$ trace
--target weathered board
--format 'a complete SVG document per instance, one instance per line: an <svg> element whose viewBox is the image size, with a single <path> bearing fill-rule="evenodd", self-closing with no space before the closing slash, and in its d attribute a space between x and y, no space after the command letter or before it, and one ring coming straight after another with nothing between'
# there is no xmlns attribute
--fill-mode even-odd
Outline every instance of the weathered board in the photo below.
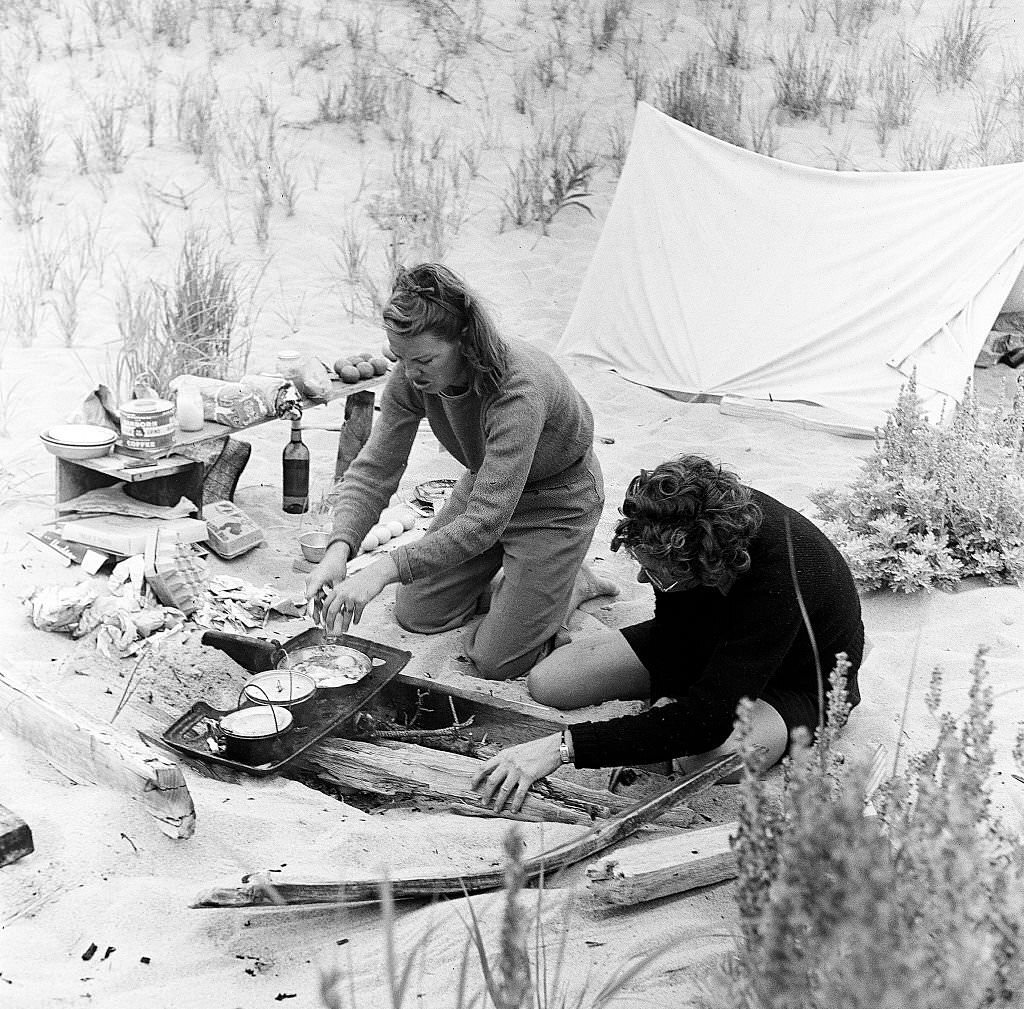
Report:
<svg viewBox="0 0 1024 1009"><path fill-rule="evenodd" d="M500 887L504 879L504 869L431 877L397 878L389 882L379 879L345 880L312 880L289 878L287 874L259 872L244 877L240 885L216 887L199 893L191 906L199 908L334 903L378 900L387 888L395 898L419 897L482 892ZM524 861L523 871L527 880L550 875L627 838L643 825L654 821L675 805L702 792L742 767L742 760L736 753L717 758L673 783L660 793L591 828L576 838Z"/></svg>
<svg viewBox="0 0 1024 1009"><path fill-rule="evenodd" d="M34 846L31 830L23 819L4 806L0 804L0 866L5 866L18 860L34 851Z"/></svg>
<svg viewBox="0 0 1024 1009"><path fill-rule="evenodd" d="M116 788L140 800L165 834L173 838L190 838L195 830L195 808L180 766L170 758L91 716L43 697L20 680L10 662L0 657L0 726L23 738L46 756L55 766L74 780Z"/></svg>
<svg viewBox="0 0 1024 1009"><path fill-rule="evenodd" d="M590 864L586 870L590 890L600 899L608 903L623 905L634 904L690 890L735 877L737 873L737 864L730 840L739 828L735 820L619 849Z"/></svg>

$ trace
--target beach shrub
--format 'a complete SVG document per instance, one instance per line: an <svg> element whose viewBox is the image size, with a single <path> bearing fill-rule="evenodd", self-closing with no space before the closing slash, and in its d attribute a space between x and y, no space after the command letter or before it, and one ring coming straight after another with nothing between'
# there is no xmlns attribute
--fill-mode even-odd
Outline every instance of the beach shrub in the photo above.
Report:
<svg viewBox="0 0 1024 1009"><path fill-rule="evenodd" d="M849 490L832 488L815 491L810 497L819 509L825 531L842 551L860 588L911 592L932 587L949 588L968 576L980 576L992 584L1024 582L1024 390L1019 384L1013 397L1006 396L993 413L982 414L969 387L949 423L931 424L925 416L912 375L876 437L875 447Z"/></svg>
<svg viewBox="0 0 1024 1009"><path fill-rule="evenodd" d="M844 761L832 738L809 745L805 734L791 748L781 803L769 793L750 753L740 791L737 894L741 929L736 951L704 986L702 1009L934 1009L973 1009L993 1005L1019 1005L1024 998L1024 970L1019 955L1024 907L1024 849L992 813L989 784L993 763L991 710L993 702L980 653L973 667L969 706L959 721L943 713L933 747L909 760L872 798L877 815L864 807L869 774L864 764ZM830 703L843 679L834 675Z"/></svg>

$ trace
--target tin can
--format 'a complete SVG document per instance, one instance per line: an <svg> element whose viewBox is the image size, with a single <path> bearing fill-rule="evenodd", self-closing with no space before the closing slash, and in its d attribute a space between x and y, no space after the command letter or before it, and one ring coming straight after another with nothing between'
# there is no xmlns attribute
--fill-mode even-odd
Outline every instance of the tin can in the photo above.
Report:
<svg viewBox="0 0 1024 1009"><path fill-rule="evenodd" d="M176 428L174 404L168 400L149 398L128 401L119 408L121 427L119 446L124 453L139 456L153 456L167 453L172 447Z"/></svg>

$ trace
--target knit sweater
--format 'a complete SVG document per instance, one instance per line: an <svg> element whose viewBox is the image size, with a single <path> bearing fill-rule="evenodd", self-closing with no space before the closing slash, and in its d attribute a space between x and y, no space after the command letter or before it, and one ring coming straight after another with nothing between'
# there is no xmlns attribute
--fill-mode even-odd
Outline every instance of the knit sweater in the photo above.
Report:
<svg viewBox="0 0 1024 1009"><path fill-rule="evenodd" d="M855 668L860 664L863 642L860 601L849 569L836 547L809 519L756 489L752 496L763 511L764 521L749 547L751 566L725 593L707 586L672 593L655 592L654 630L666 665L652 673L652 699L663 696L675 701L632 716L574 724L571 729L577 767L598 767L651 762L708 751L722 744L731 733L740 698L759 698L766 688L797 691L817 698L818 682L814 656L801 614L791 574L786 527L788 518L800 590L814 634L823 673L827 678L839 651L846 651Z"/></svg>
<svg viewBox="0 0 1024 1009"><path fill-rule="evenodd" d="M508 368L498 392L479 395L472 391L453 397L422 392L409 381L401 362L396 364L382 393L380 415L365 446L345 473L336 505L331 542L346 541L353 555L399 486L421 420L426 417L431 429L444 448L470 471L472 486L466 511L441 528L429 531L421 540L391 551L403 584L478 556L499 541L525 489L555 476L579 461L593 445L593 419L589 407L554 360L543 350L518 340L508 340Z"/></svg>

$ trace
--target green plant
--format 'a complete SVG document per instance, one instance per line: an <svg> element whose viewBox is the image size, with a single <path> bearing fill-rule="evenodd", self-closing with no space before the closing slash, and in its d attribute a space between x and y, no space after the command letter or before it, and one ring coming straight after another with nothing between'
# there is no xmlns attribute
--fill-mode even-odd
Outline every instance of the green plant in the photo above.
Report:
<svg viewBox="0 0 1024 1009"><path fill-rule="evenodd" d="M180 372L217 378L226 378L230 357L231 339L239 309L236 268L225 262L211 246L206 232L191 228L184 238L173 284L162 289L162 326L167 339L177 347L181 365Z"/></svg>
<svg viewBox="0 0 1024 1009"><path fill-rule="evenodd" d="M773 799L750 754L740 791L737 894L742 935L720 975L709 983L701 1003L707 1009L877 1009L931 1009L936 1006L976 1009L997 1004L1019 1004L1024 994L1024 972L1019 955L1022 930L1024 860L1020 843L994 816L990 800L992 698L981 655L974 664L968 709L960 719L943 714L934 746L895 770L874 801L877 817L864 810L869 771L861 762L845 762L832 737L809 746L805 734L793 742L781 804ZM829 704L834 708L842 677L833 676Z"/></svg>
<svg viewBox="0 0 1024 1009"><path fill-rule="evenodd" d="M915 132L901 141L901 168L905 171L939 170L956 167L958 162L957 148L958 142L956 137L947 132L940 135L937 131L929 129L921 133Z"/></svg>
<svg viewBox="0 0 1024 1009"><path fill-rule="evenodd" d="M483 921L467 897L468 918L463 918L467 935L449 1005L454 1009L550 1009L601 1009L620 1000L631 984L678 940L672 939L631 955L603 977L587 978L580 987L570 982L563 971L569 929L562 927L560 942L552 959L548 958L541 912L543 882L537 893L537 906L533 921L525 903L522 839L514 828L505 835L505 880L496 951L488 948ZM424 973L432 930L426 929L403 955L397 948L394 906L390 884L386 880L381 887L382 965L389 1009L415 1003L411 991L415 971ZM353 977L346 979L344 970L337 968L322 971L320 995L326 1009L356 1009L360 1004Z"/></svg>
<svg viewBox="0 0 1024 1009"><path fill-rule="evenodd" d="M954 85L964 87L973 79L985 53L991 44L991 31L981 15L979 0L960 0L959 4L943 21L941 33L934 39L930 48L916 52L917 57L939 91Z"/></svg>
<svg viewBox="0 0 1024 1009"><path fill-rule="evenodd" d="M916 377L912 375L876 437L875 446L850 490L824 489L811 494L826 529L847 560L861 588L911 592L936 586L948 589L967 576L980 576L992 583L1024 581L1024 386L990 415L982 415L969 388L948 424L930 424L916 392Z"/></svg>
<svg viewBox="0 0 1024 1009"><path fill-rule="evenodd" d="M629 5L628 0L605 0L598 13L588 18L588 24L591 48L596 51L603 51L609 48L614 40L622 19L629 14Z"/></svg>
<svg viewBox="0 0 1024 1009"><path fill-rule="evenodd" d="M721 19L714 20L707 28L720 66L739 69L749 69L751 65L750 45L748 39L749 30L748 23L749 15L745 3L737 6L729 20Z"/></svg>
<svg viewBox="0 0 1024 1009"><path fill-rule="evenodd" d="M392 154L392 176L390 188L370 201L368 213L383 230L394 231L399 228L406 239L416 241L431 258L440 259L446 254L465 219L469 180L460 151L450 147L441 134L436 134L428 141L417 137L413 119L409 116L399 127L397 134L398 145Z"/></svg>
<svg viewBox="0 0 1024 1009"><path fill-rule="evenodd" d="M703 132L738 146L745 146L740 127L742 112L742 94L738 77L733 70L710 61L702 53L690 56L675 72L660 81L655 103L659 109L677 120Z"/></svg>
<svg viewBox="0 0 1024 1009"><path fill-rule="evenodd" d="M214 109L218 96L216 83L204 78L197 80L191 75L187 75L179 82L174 107L176 134L179 141L184 144L198 161L209 144L216 143L216 125Z"/></svg>
<svg viewBox="0 0 1024 1009"><path fill-rule="evenodd" d="M808 33L812 34L816 31L818 18L820 10L821 0L800 0L798 5L804 24L804 30Z"/></svg>
<svg viewBox="0 0 1024 1009"><path fill-rule="evenodd" d="M36 98L14 101L7 109L4 121L3 131L6 142L6 157L1 169L15 225L21 228L33 224L39 216L36 195L36 181L42 169L45 154L50 142L45 136L40 107Z"/></svg>
<svg viewBox="0 0 1024 1009"><path fill-rule="evenodd" d="M916 111L920 88L908 58L905 43L895 43L884 48L878 55L871 73L872 118L880 152L884 155L892 131L909 125Z"/></svg>
<svg viewBox="0 0 1024 1009"><path fill-rule="evenodd" d="M117 299L117 319L122 342L118 355L117 370L118 387L123 391L142 381L165 395L172 378L184 374L224 379L234 366L243 361L248 348L235 340L241 304L239 277L235 267L225 262L211 246L206 232L191 228L185 235L173 281L168 284L151 281L136 291L125 278Z"/></svg>
<svg viewBox="0 0 1024 1009"><path fill-rule="evenodd" d="M329 79L317 95L318 121L326 123L346 123L352 126L359 143L366 142L368 125L382 123L389 111L389 104L401 86L376 61L373 54L365 57L361 48L355 52L355 58L345 74L335 79Z"/></svg>
<svg viewBox="0 0 1024 1009"><path fill-rule="evenodd" d="M113 173L121 173L127 160L124 140L127 123L127 113L123 105L118 105L112 96L108 95L92 104L92 116L91 129L105 167Z"/></svg>
<svg viewBox="0 0 1024 1009"><path fill-rule="evenodd" d="M502 198L503 210L500 222L501 229L510 223L516 226L524 226L535 222L540 224L542 234L548 235L551 223L557 214L568 207L578 207L593 215L586 201L589 196L589 183L596 164L594 156L582 149L580 138L582 119L555 116L537 131L532 142L521 146L517 163L509 167L509 179Z"/></svg>
<svg viewBox="0 0 1024 1009"><path fill-rule="evenodd" d="M879 14L882 6L879 0L830 0L828 15L833 24L836 36L853 41L866 32Z"/></svg>
<svg viewBox="0 0 1024 1009"><path fill-rule="evenodd" d="M809 50L802 37L788 40L780 59L776 57L774 69L775 73L774 90L778 106L796 118L814 119L821 113L828 100L833 78L833 57L829 47L813 47Z"/></svg>

